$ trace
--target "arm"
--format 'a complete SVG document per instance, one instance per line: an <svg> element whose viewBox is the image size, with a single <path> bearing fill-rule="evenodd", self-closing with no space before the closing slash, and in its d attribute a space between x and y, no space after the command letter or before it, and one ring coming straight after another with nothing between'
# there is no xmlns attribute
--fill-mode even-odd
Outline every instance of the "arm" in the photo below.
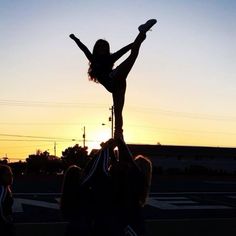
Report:
<svg viewBox="0 0 236 236"><path fill-rule="evenodd" d="M70 34L70 38L75 41L75 42L78 46L84 53L89 61L91 62L92 60L92 54L86 46L76 37L75 36L74 34Z"/></svg>
<svg viewBox="0 0 236 236"><path fill-rule="evenodd" d="M5 198L6 194L6 189L2 186L0 186L0 221L3 221L4 223L8 223L8 221L4 214L3 209L3 202Z"/></svg>
<svg viewBox="0 0 236 236"><path fill-rule="evenodd" d="M136 166L136 164L135 164L133 156L127 145L123 140L119 139L117 140L119 152L119 160L122 162L130 163Z"/></svg>
<svg viewBox="0 0 236 236"><path fill-rule="evenodd" d="M111 138L112 139L107 140L109 141L103 142L100 144L101 148L101 150L107 149L107 148L109 149L109 153L111 160L112 164L113 163L117 162L116 155L115 157L114 149L116 146L116 142L115 140Z"/></svg>
<svg viewBox="0 0 236 236"><path fill-rule="evenodd" d="M112 54L112 58L113 62L117 61L117 60L130 50L132 49L133 43L130 44L122 48L116 52Z"/></svg>

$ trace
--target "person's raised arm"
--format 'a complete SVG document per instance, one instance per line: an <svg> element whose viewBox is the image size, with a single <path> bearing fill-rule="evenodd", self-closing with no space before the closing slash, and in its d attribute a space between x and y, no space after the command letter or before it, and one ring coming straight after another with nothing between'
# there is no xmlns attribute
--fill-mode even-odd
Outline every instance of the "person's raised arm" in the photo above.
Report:
<svg viewBox="0 0 236 236"><path fill-rule="evenodd" d="M111 160L112 163L117 162L116 155L115 157L114 149L117 145L115 140L111 138L112 139L107 140L109 141L103 142L100 144L101 148L101 149L105 149L107 148L109 149L109 153Z"/></svg>
<svg viewBox="0 0 236 236"><path fill-rule="evenodd" d="M121 139L117 139L118 148L119 152L119 161L129 163L136 165L134 161L134 160L133 156L126 143Z"/></svg>
<svg viewBox="0 0 236 236"><path fill-rule="evenodd" d="M70 38L75 41L79 48L83 51L87 58L91 63L92 59L92 54L86 46L73 34L70 34Z"/></svg>
<svg viewBox="0 0 236 236"><path fill-rule="evenodd" d="M132 49L133 43L131 43L124 47L119 50L111 55L112 57L113 62L117 61L117 60L130 50Z"/></svg>

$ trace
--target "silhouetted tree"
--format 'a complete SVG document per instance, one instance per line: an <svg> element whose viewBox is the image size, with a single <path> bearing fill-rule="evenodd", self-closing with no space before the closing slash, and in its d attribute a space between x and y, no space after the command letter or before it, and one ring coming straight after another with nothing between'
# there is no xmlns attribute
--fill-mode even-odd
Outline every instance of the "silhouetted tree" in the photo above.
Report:
<svg viewBox="0 0 236 236"><path fill-rule="evenodd" d="M27 166L27 163L25 162L19 161L17 162L9 163L9 165L11 168L14 174L14 176L20 176L24 174L25 174Z"/></svg>
<svg viewBox="0 0 236 236"><path fill-rule="evenodd" d="M4 158L0 159L0 164L2 164L7 165L8 163L8 158L6 157L2 157Z"/></svg>
<svg viewBox="0 0 236 236"><path fill-rule="evenodd" d="M87 147L82 147L77 144L75 146L66 148L62 153L62 157L61 158L64 164L65 168L66 168L71 165L77 165L81 167L82 168L86 165L89 160L88 154Z"/></svg>
<svg viewBox="0 0 236 236"><path fill-rule="evenodd" d="M62 161L58 158L50 155L51 154L47 151L42 152L39 150L37 150L36 154L28 155L30 156L26 159L27 165L27 173L30 174L51 174L59 172L63 169L62 165Z"/></svg>

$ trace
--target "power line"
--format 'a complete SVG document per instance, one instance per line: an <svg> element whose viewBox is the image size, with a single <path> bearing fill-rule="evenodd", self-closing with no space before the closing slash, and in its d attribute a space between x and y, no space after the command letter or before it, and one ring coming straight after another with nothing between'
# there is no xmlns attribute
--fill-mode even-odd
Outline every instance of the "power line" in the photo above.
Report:
<svg viewBox="0 0 236 236"><path fill-rule="evenodd" d="M153 126L138 125L132 124L127 124L127 127L140 127L138 128L142 127L148 129L152 129L151 133L152 132L157 132L154 130L164 130L170 132L178 132L193 133L197 133L210 134L214 135L215 134L232 135L236 135L236 133L227 132L217 131L213 131L199 130L183 129L169 128Z"/></svg>
<svg viewBox="0 0 236 236"><path fill-rule="evenodd" d="M29 139L0 139L0 141L4 141L8 142L10 141L19 142L17 141L22 142L45 142L49 143L54 142L54 140L50 140L46 139L48 140L38 139L31 140ZM69 140L65 140L60 140L60 142L69 142ZM77 139L73 141L76 141L80 142L83 140L77 140ZM72 141L74 140L70 140L71 141Z"/></svg>
<svg viewBox="0 0 236 236"><path fill-rule="evenodd" d="M0 136L12 137L25 138L41 139L52 140L58 140L71 141L75 141L78 139L70 138L55 137L51 137L37 136L24 135L14 134L1 134L0 132Z"/></svg>
<svg viewBox="0 0 236 236"><path fill-rule="evenodd" d="M153 126L148 126L136 124L126 124L127 127L137 127L145 129L151 129L152 131L152 133L157 132L159 131L157 130L164 130L168 132L173 132L198 133L216 135L214 134L230 135L235 136L236 134L236 133L231 132L215 131L198 130L186 129L167 128L163 127ZM24 140L14 139L14 141L34 141L32 140L28 140L31 138L36 139L38 139L35 141L43 141L41 142L48 141L56 141L54 140L61 141L66 141L64 142L71 141L77 141L79 142L84 141L80 139L80 140L73 138L52 137L38 136L25 135L11 134L0 134L0 136L20 138L30 138L28 139ZM0 139L0 141L13 141L13 139ZM87 140L91 142L95 142L98 140ZM69 125L76 125L76 123L72 124L71 122ZM63 125L66 125L66 123L63 123ZM33 123L30 124L33 125ZM42 140L37 140L40 139Z"/></svg>
<svg viewBox="0 0 236 236"><path fill-rule="evenodd" d="M133 111L139 112L139 114L141 110L144 111L152 113L157 113L160 115L170 116L175 118L176 117L181 117L193 119L200 119L209 120L228 121L236 121L236 117L234 116L225 116L213 114L195 113L189 112L175 111L166 109L158 108L140 107L132 107Z"/></svg>
<svg viewBox="0 0 236 236"><path fill-rule="evenodd" d="M13 125L26 126L24 125L28 126L41 125L39 126L43 125L48 126L48 125L53 126L66 126L64 125L73 126L80 126L84 125L85 122L77 123L76 121L75 123L71 122L50 122L52 123L48 122L0 122L0 125ZM86 122L86 126L97 126L101 124L99 123L94 123Z"/></svg>
<svg viewBox="0 0 236 236"><path fill-rule="evenodd" d="M141 110L146 112L157 113L160 115L189 118L190 119L201 119L208 120L229 121L236 121L236 117L234 116L225 116L214 114L195 113L191 112L175 111L167 109L159 108L148 107L136 106L126 106L126 109L136 111L140 113L140 109ZM54 108L52 107L59 108L79 108L77 107L86 108L98 108L98 109L102 108L107 107L107 104L84 103L80 102L81 103L75 102L55 102L37 101L15 100L0 100L0 105L11 106L33 107L47 107Z"/></svg>
<svg viewBox="0 0 236 236"><path fill-rule="evenodd" d="M0 141L25 141L46 142L52 142L56 141L61 142L67 142L76 141L81 142L84 140L82 139L67 138L57 137L51 137L33 136L27 135L9 134L0 134L0 136L12 137L25 138L31 138L35 140L26 139L22 140L23 139L0 139ZM101 142L105 140L100 140L86 139L87 142Z"/></svg>
<svg viewBox="0 0 236 236"><path fill-rule="evenodd" d="M137 127L147 129L152 129L153 133L154 132L156 131L154 129L171 131L176 132L187 132L196 133L215 134L234 135L236 135L236 133L227 132L217 131L196 130L177 129L175 128L167 128L155 126L146 125L134 124L126 124L127 127ZM0 122L0 126L1 124L10 125L16 125L29 126L40 125L45 126L43 125L48 125L53 126L51 125L60 126L78 126L84 123L26 123L4 122ZM91 123L87 123L89 124L85 126L96 126L99 124ZM66 138L66 140L71 140L68 138ZM59 139L57 138L51 138L54 139ZM36 138L40 138L42 137L38 137Z"/></svg>
<svg viewBox="0 0 236 236"><path fill-rule="evenodd" d="M9 106L16 106L35 107L49 107L74 108L80 107L87 108L93 108L104 107L104 105L103 104L85 103L79 102L81 103L75 102L54 102L36 101L17 100L0 100L0 105Z"/></svg>

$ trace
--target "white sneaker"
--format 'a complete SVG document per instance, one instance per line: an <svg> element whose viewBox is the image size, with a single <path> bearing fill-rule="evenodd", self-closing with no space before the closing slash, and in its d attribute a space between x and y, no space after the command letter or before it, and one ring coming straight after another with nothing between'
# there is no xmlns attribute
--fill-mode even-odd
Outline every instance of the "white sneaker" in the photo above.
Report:
<svg viewBox="0 0 236 236"><path fill-rule="evenodd" d="M138 29L141 33L145 33L150 30L152 26L156 24L157 20L155 19L151 19L146 22L146 23L139 26Z"/></svg>

